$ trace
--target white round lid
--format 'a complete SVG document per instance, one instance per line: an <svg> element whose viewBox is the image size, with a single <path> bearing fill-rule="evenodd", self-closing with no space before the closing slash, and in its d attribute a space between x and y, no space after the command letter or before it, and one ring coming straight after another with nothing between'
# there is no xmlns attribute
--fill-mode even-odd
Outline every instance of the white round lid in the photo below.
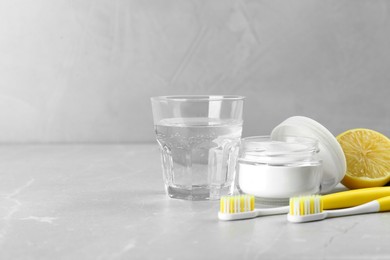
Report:
<svg viewBox="0 0 390 260"><path fill-rule="evenodd" d="M303 116L295 116L287 119L273 129L271 135L271 139L278 140L284 136L288 136L309 137L317 139L319 143L319 150L318 157L322 160L323 168L323 175L321 183L321 193L326 193L331 191L344 177L346 170L346 161L344 153L339 143L332 133L322 125L314 120Z"/></svg>

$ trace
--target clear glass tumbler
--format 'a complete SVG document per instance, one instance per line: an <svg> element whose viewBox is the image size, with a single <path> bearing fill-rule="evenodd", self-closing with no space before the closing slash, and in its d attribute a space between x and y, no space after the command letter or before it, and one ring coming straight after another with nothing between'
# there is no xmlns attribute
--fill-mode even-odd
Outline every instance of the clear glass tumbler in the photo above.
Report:
<svg viewBox="0 0 390 260"><path fill-rule="evenodd" d="M163 172L163 177L167 194L173 198L192 200L218 199L223 195L228 195L233 189L234 173L242 130L243 96L216 96L168 96L152 97L151 99L156 137L160 148Z"/></svg>

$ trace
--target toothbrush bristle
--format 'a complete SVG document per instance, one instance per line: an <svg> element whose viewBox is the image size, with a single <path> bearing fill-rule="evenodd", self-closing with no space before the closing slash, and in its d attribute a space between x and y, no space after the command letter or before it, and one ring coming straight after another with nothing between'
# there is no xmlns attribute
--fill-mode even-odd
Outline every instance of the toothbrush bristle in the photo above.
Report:
<svg viewBox="0 0 390 260"><path fill-rule="evenodd" d="M231 214L243 212L253 211L254 209L255 200L253 195L238 195L236 196L225 196L221 197L220 202L220 212L222 213L226 213Z"/></svg>
<svg viewBox="0 0 390 260"><path fill-rule="evenodd" d="M292 197L289 202L290 208L290 215L297 216L302 216L306 215L317 214L323 212L323 204L322 197L319 195L310 195L308 196Z"/></svg>

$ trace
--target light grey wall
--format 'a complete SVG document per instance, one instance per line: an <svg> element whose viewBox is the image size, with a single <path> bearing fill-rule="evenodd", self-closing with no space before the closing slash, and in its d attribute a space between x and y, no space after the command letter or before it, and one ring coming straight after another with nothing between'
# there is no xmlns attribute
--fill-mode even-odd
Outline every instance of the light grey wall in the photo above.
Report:
<svg viewBox="0 0 390 260"><path fill-rule="evenodd" d="M0 142L27 141L49 142L98 141L154 141L149 97L156 95L181 94L238 94L247 96L244 114L244 136L268 134L275 125L292 115L306 115L319 121L336 134L350 128L364 127L374 129L390 136L390 1L349 0L301 0L295 1L259 0L192 0L85 0L81 1L63 0L14 1L0 1Z"/></svg>

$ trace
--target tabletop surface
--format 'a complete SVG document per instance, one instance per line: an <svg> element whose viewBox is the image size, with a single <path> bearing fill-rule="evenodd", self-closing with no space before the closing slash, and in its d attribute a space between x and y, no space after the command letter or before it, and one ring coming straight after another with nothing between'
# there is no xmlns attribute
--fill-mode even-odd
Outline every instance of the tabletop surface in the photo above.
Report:
<svg viewBox="0 0 390 260"><path fill-rule="evenodd" d="M338 218L303 224L288 223L285 215L263 217L245 221L223 222L217 219L219 201L187 201L168 198L164 193L158 148L156 144L69 145L1 145L0 150L0 259L390 259L390 213L370 214Z"/></svg>

